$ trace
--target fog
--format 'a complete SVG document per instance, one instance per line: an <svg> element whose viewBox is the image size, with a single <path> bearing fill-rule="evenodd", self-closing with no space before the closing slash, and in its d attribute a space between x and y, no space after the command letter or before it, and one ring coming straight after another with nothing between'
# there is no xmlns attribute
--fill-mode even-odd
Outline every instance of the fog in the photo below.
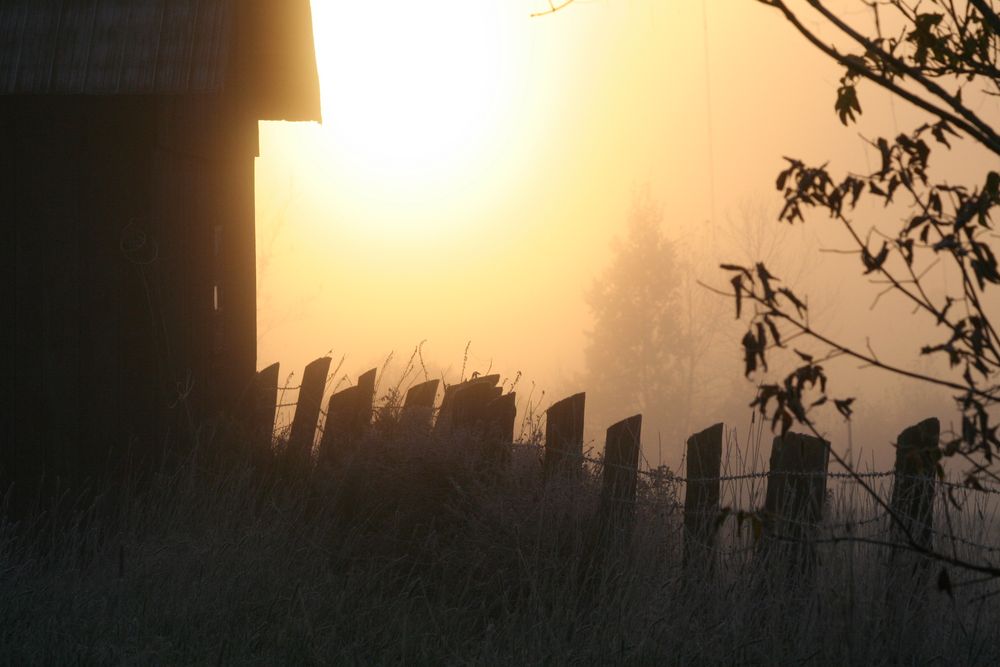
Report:
<svg viewBox="0 0 1000 667"><path fill-rule="evenodd" d="M858 257L821 251L848 247L836 226L817 215L794 227L776 221L781 200L774 183L787 155L830 165L833 173L870 172L879 156L862 137L893 136L926 120L920 112L867 85L860 86L863 113L856 125L842 126L832 108L841 71L801 39L775 11L746 0L579 2L553 15L531 18L544 1L379 3L377 12L314 0L315 27L324 105L324 124L263 123L257 170L258 316L259 368L279 360L284 375L329 352L350 378L394 355L389 374L400 372L420 342L427 373L454 381L488 369L512 380L522 401L529 393L540 406L582 390L604 423L588 422L587 442L601 449L604 426L631 413L592 382L586 351L596 324L586 296L614 260L615 239L624 239L636 198L646 197L662 211L663 233L676 252L682 311L703 332L685 414L663 422L647 412L643 452L651 464L679 465L683 435L721 420L745 433L755 384L743 378L740 339L746 325L735 320L732 300L708 292L701 283L729 289L718 263L766 261L773 272L808 297L814 324L846 343L874 349L881 358L933 370L916 352L931 337L932 325L891 294L872 305L882 288L862 277ZM840 360L830 364L833 394L858 397L850 425L832 411L818 421L838 449L880 466L888 460L894 435L917 419L936 414L946 429L955 417L948 395ZM960 142L950 156L935 156L956 180L981 172L988 158ZM859 223L891 229L901 212L872 208L858 212ZM988 119L1000 116L997 98L983 98L978 109ZM931 273L931 284L944 285L950 277ZM868 20L854 8L851 20Z"/></svg>

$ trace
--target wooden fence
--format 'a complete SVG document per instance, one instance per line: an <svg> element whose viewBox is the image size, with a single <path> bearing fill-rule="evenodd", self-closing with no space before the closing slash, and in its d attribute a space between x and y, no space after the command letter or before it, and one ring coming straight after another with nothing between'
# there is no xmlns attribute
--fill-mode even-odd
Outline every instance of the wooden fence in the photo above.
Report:
<svg viewBox="0 0 1000 667"><path fill-rule="evenodd" d="M755 478L767 482L763 506L747 515L760 544L810 544L825 517L828 479L859 482L879 478L891 479L892 486L883 517L900 544L930 548L934 527L934 497L940 485L960 486L938 479L939 421L932 417L902 431L898 437L895 466L890 472L829 472L829 443L809 435L791 432L773 439L768 471L728 476L722 474L724 427L719 422L687 439L686 477L672 476L670 481L687 486L683 504L684 561L710 564L720 522L733 510L720 506L721 483ZM285 459L298 463L332 463L357 448L373 425L376 369L363 373L355 385L331 394L324 410L321 405L331 360L327 356L309 363L298 387L279 388L277 364L259 372L244 416L252 435L261 446L273 447L273 429L277 406L296 408L283 450ZM627 535L634 520L639 476L657 474L639 469L642 415L632 416L608 427L603 458L589 458L583 451L585 394L579 393L553 403L546 412L545 442L542 448L542 470L546 480L580 478L584 465L599 466L601 477L600 515L602 526ZM516 394L502 392L499 375L486 375L445 387L441 404L435 408L440 382L434 379L411 387L394 413L396 426L421 435L448 435L459 431L474 432L486 446L483 450L495 464L507 462L514 440ZM299 389L297 402L281 405L279 390ZM1000 489L977 489L985 493L1000 494Z"/></svg>

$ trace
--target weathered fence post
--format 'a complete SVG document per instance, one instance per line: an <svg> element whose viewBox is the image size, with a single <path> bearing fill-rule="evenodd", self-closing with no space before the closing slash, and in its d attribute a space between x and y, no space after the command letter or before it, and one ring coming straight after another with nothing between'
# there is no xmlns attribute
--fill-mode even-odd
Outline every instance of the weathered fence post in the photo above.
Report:
<svg viewBox="0 0 1000 667"><path fill-rule="evenodd" d="M308 364L304 371L287 446L287 457L294 461L307 461L311 453L324 391L331 361L331 357L322 357Z"/></svg>
<svg viewBox="0 0 1000 667"><path fill-rule="evenodd" d="M826 477L829 455L829 443L813 436L789 432L773 439L765 504L765 526L768 537L789 543L789 548L785 550L797 566L810 566L815 559L815 547L810 541L814 536L816 527L822 518L826 489Z"/></svg>
<svg viewBox="0 0 1000 667"><path fill-rule="evenodd" d="M247 397L246 411L246 430L253 450L262 454L269 453L272 442L277 405L279 374L279 364L275 363L256 373Z"/></svg>
<svg viewBox="0 0 1000 667"><path fill-rule="evenodd" d="M613 425L607 430L604 460L601 509L606 528L629 533L635 509L642 415L635 415Z"/></svg>
<svg viewBox="0 0 1000 667"><path fill-rule="evenodd" d="M516 418L516 394L512 392L494 399L486 406L484 416L486 456L490 460L504 466L509 462Z"/></svg>
<svg viewBox="0 0 1000 667"><path fill-rule="evenodd" d="M482 430L485 419L487 405L500 396L502 389L487 383L471 383L462 387L454 393L451 409L452 429L459 429L470 431L478 429Z"/></svg>
<svg viewBox="0 0 1000 667"><path fill-rule="evenodd" d="M357 384L335 393L329 398L324 426L319 448L319 459L328 463L341 458L364 436L371 423L375 385L376 369L372 369L360 375Z"/></svg>
<svg viewBox="0 0 1000 667"><path fill-rule="evenodd" d="M686 566L694 558L709 556L714 545L720 498L720 479L723 434L723 423L719 423L691 436L687 441L686 461L687 469L686 474L687 478L684 511L684 544L683 561Z"/></svg>
<svg viewBox="0 0 1000 667"><path fill-rule="evenodd" d="M492 375L479 376L461 383L447 386L444 395L435 426L435 432L442 435L447 433L454 427L454 409L457 396L471 386L484 385L494 389L501 379L497 373Z"/></svg>
<svg viewBox="0 0 1000 667"><path fill-rule="evenodd" d="M358 415L361 395L359 387L356 385L332 394L327 404L326 417L318 455L319 460L325 463L331 463L343 457L345 449L355 437L359 420Z"/></svg>
<svg viewBox="0 0 1000 667"><path fill-rule="evenodd" d="M433 419L434 405L440 380L434 379L415 385L407 390L400 416L400 424L405 430L427 433L430 429Z"/></svg>
<svg viewBox="0 0 1000 667"><path fill-rule="evenodd" d="M585 397L585 393L581 392L559 401L550 406L546 412L545 447L543 468L546 478L563 473L578 474L582 468Z"/></svg>
<svg viewBox="0 0 1000 667"><path fill-rule="evenodd" d="M363 433L371 423L373 413L376 387L377 369L372 368L359 376L357 384L358 390L358 405L356 417L357 421L356 427L359 432Z"/></svg>
<svg viewBox="0 0 1000 667"><path fill-rule="evenodd" d="M903 545L929 549L933 548L933 520L936 470L940 454L939 448L940 424L937 418L929 418L903 430L897 438L893 486L890 501L890 510L899 523L892 522L892 529ZM932 562L919 553L893 550L889 557L890 579L886 593L886 616L898 624L905 615L908 624L918 635L933 622L927 613L926 596L928 592L928 567Z"/></svg>
<svg viewBox="0 0 1000 667"><path fill-rule="evenodd" d="M934 483L937 463L940 456L938 445L940 433L940 424L938 418L929 418L905 429L897 438L894 482L890 503L891 510L903 525L894 527L901 532L903 527L918 546L929 549L932 543L934 494Z"/></svg>

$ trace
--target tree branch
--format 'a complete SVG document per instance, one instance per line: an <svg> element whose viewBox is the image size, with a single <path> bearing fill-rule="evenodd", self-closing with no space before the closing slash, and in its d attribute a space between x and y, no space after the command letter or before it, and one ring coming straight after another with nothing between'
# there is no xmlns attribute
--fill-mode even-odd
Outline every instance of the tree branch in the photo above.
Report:
<svg viewBox="0 0 1000 667"><path fill-rule="evenodd" d="M991 126L987 124L952 95L935 82L922 75L920 71L908 65L903 61L877 46L827 9L819 0L807 0L810 5L824 16L830 22L865 48L867 52L878 57L921 84L926 90L940 98L958 114L980 130L988 140L988 145L996 152L1000 153L1000 139L993 130Z"/></svg>
<svg viewBox="0 0 1000 667"><path fill-rule="evenodd" d="M571 5L576 0L564 0L560 3L555 3L551 0L548 0L549 9L548 9L530 14L531 18L539 17L553 14Z"/></svg>
<svg viewBox="0 0 1000 667"><path fill-rule="evenodd" d="M843 66L852 68L860 75L872 81L925 111L945 120L964 131L990 151L1000 155L1000 141L995 144L975 127L965 120L901 87L886 77L877 74L866 68L859 68L835 48L824 43L801 22L797 15L788 8L782 0L763 0L768 4L778 9L809 42Z"/></svg>

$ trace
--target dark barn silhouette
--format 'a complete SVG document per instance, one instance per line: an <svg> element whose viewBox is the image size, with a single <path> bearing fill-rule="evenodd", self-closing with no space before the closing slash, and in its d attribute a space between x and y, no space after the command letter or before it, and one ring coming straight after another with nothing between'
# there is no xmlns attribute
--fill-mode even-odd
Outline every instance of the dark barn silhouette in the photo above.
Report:
<svg viewBox="0 0 1000 667"><path fill-rule="evenodd" d="M252 378L256 363L254 172L259 120L321 120L309 0L3 0L0 4L0 218L3 222L3 414L0 471L4 485L39 478L71 480L100 470L110 458L147 453L209 417L234 406Z"/></svg>

